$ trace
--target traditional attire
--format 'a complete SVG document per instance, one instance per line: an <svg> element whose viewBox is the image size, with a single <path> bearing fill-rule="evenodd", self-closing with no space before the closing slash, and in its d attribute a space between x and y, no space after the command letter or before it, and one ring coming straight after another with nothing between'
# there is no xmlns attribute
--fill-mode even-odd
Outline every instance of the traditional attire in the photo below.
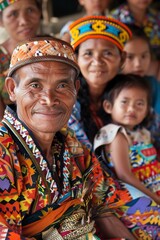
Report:
<svg viewBox="0 0 160 240"><path fill-rule="evenodd" d="M101 155L106 157L104 160L108 166L114 170L114 166L112 160L111 153L104 150L104 146L111 143L116 137L118 132L120 132L124 135L128 142L129 146L129 155L132 171L137 178L151 191L157 193L160 197L160 163L157 159L157 154L156 150L151 142L151 138L150 133L147 129L143 128L138 128L134 131L125 130L124 128L118 125L113 124L109 124L100 129L99 133L95 136L94 145L94 151L100 147L105 152Z"/></svg>
<svg viewBox="0 0 160 240"><path fill-rule="evenodd" d="M5 112L4 118L0 126L0 140L1 144L0 149L1 154L0 161L0 207L1 211L0 220L0 240L15 239L27 239L27 237L34 237L37 239L42 239L42 237L50 227L59 231L63 239L73 239L65 237L67 234L72 232L67 229L66 219L70 216L75 216L75 212L82 215L79 211L85 209L85 216L90 217L90 207L99 214L105 213L110 209L125 222L126 221L129 228L139 237L141 232L148 239L159 239L157 234L160 232L160 223L157 221L160 214L160 210L156 204L144 196L141 198L137 195L135 201L130 201L134 198L126 189L122 183L114 180L107 172L103 175L99 162L87 149L77 142L72 131L64 129L56 134L53 143L53 154L56 164L56 170L50 166L44 154L32 134L27 128L18 118L14 110L8 107ZM132 219L139 218L138 222L133 224ZM92 221L89 225L85 224L87 231ZM91 233L93 230L93 226L91 226ZM143 198L143 208L141 205ZM151 219L155 223L151 224ZM92 202L88 201L89 197ZM87 202L88 204L88 213L87 210Z"/></svg>

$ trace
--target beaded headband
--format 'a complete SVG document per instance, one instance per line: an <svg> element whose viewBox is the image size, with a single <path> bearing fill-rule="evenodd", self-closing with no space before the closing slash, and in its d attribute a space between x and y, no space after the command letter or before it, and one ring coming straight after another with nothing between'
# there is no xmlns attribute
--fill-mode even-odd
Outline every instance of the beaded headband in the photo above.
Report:
<svg viewBox="0 0 160 240"><path fill-rule="evenodd" d="M2 12L5 8L14 3L20 0L0 0L0 12Z"/></svg>
<svg viewBox="0 0 160 240"><path fill-rule="evenodd" d="M22 43L15 48L11 57L10 68L9 66L8 76L12 76L13 72L19 68L26 65L37 62L51 61L52 62L61 62L66 64L69 65L74 68L76 72L76 76L78 76L79 72L80 71L76 60L76 56L73 49L70 44L66 42L56 38L50 37L37 37L32 39L31 39Z"/></svg>
<svg viewBox="0 0 160 240"><path fill-rule="evenodd" d="M119 21L115 19L110 17L100 16L88 16L79 19L75 21L69 26L70 30L71 40L71 44L74 49L87 39L96 38L102 38L112 42L113 43L122 51L125 44L131 37L131 35L132 35L130 30L126 25Z"/></svg>

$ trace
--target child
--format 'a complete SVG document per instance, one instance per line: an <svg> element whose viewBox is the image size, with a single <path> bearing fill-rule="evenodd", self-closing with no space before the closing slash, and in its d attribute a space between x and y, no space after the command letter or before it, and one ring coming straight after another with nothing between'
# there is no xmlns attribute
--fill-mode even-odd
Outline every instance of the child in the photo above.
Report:
<svg viewBox="0 0 160 240"><path fill-rule="evenodd" d="M96 153L101 152L104 158L106 163L109 167L113 168L118 178L127 183L132 185L152 198L156 202L160 205L160 164L156 158L156 151L151 142L150 132L145 127L150 110L150 86L146 80L142 77L131 74L119 74L109 82L103 97L103 108L106 113L110 123L100 129L94 140L94 149Z"/></svg>
<svg viewBox="0 0 160 240"><path fill-rule="evenodd" d="M100 0L96 1L90 0L78 0L80 5L84 8L84 11L86 16L97 15L107 15L110 2L110 0ZM60 38L68 42L70 42L69 25L74 21L68 21L63 27L60 32Z"/></svg>
<svg viewBox="0 0 160 240"><path fill-rule="evenodd" d="M127 24L130 29L132 33L132 38L128 41L126 43L124 47L124 51L126 52L126 59L122 68L122 73L126 74L131 73L142 76L148 76L146 77L152 87L152 106L156 113L160 114L160 83L153 75L152 77L153 72L153 68L151 64L151 50L149 40L143 31L143 29L135 25L133 25Z"/></svg>

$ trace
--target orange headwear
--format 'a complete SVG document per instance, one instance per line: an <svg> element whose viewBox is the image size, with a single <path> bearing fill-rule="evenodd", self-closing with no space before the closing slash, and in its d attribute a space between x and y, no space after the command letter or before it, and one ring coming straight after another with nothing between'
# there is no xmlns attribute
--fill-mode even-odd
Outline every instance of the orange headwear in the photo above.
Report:
<svg viewBox="0 0 160 240"><path fill-rule="evenodd" d="M112 42L113 43L122 51L125 44L131 37L131 32L127 26L121 22L115 19L110 17L100 16L88 16L79 19L73 22L70 26L71 44L74 49L80 45L78 44L80 44L86 40L92 38L102 38Z"/></svg>
<svg viewBox="0 0 160 240"><path fill-rule="evenodd" d="M57 62L61 62L69 65L73 67L75 70L78 76L79 72L79 68L77 64L76 57L73 49L70 44L66 42L56 38L50 37L38 37L34 38L24 42L16 47L13 52L11 59L10 67L8 72L8 76L11 76L15 70L25 65L31 64L31 63L48 61Z"/></svg>

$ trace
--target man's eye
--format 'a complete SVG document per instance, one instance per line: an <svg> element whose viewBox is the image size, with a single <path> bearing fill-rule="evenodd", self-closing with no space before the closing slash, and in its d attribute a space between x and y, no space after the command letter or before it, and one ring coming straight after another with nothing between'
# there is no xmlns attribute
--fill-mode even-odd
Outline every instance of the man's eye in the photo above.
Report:
<svg viewBox="0 0 160 240"><path fill-rule="evenodd" d="M31 84L32 88L39 88L40 87L39 84L33 83L35 84Z"/></svg>
<svg viewBox="0 0 160 240"><path fill-rule="evenodd" d="M58 85L58 88L64 88L68 85L66 83L62 83Z"/></svg>

